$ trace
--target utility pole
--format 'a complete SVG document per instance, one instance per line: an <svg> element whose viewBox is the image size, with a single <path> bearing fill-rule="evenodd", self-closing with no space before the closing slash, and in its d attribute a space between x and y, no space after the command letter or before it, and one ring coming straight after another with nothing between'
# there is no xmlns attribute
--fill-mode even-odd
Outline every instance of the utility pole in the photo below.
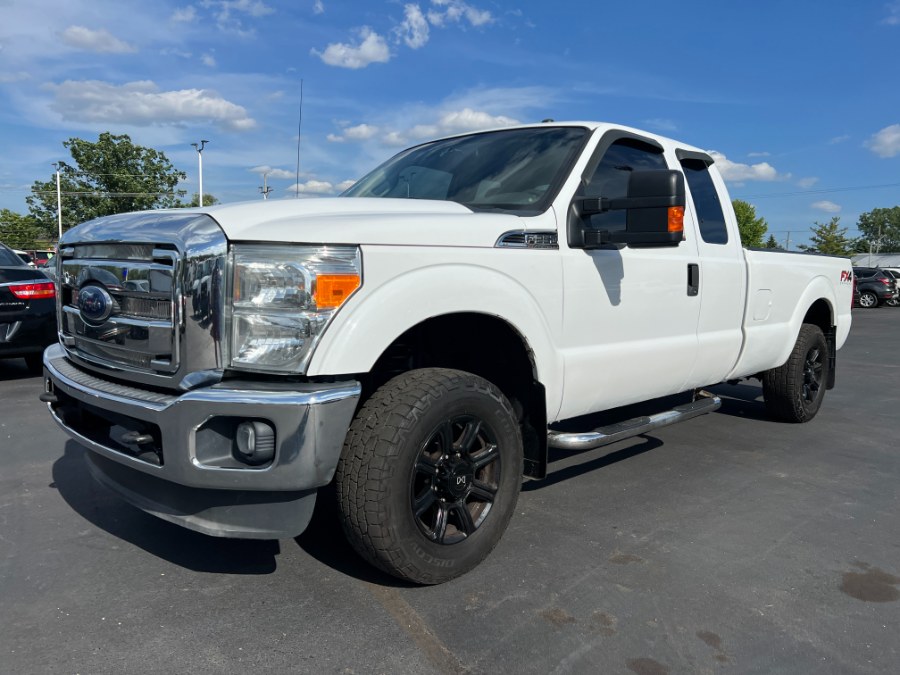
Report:
<svg viewBox="0 0 900 675"><path fill-rule="evenodd" d="M59 167L59 163L52 163L55 169L56 177L57 199L58 230L58 242L62 237L62 218L61 195L61 184Z"/></svg>
<svg viewBox="0 0 900 675"><path fill-rule="evenodd" d="M870 238L869 243L869 249L868 266L871 268L872 264L873 242ZM876 252L880 252L881 238L881 224L879 221L879 227L878 231L877 244Z"/></svg>
<svg viewBox="0 0 900 675"><path fill-rule="evenodd" d="M194 143L190 144L198 151L198 164L199 186L199 200L198 204L201 208L203 205L203 195L202 152L205 146L209 141L204 139L199 142L201 143Z"/></svg>
<svg viewBox="0 0 900 675"><path fill-rule="evenodd" d="M269 194L273 189L267 186L267 177L268 173L267 172L263 174L263 179L264 184L262 187L258 188L262 194L264 200L267 200Z"/></svg>
<svg viewBox="0 0 900 675"><path fill-rule="evenodd" d="M788 251L790 250L790 241L791 231L789 231L788 230L786 239L785 250Z"/></svg>

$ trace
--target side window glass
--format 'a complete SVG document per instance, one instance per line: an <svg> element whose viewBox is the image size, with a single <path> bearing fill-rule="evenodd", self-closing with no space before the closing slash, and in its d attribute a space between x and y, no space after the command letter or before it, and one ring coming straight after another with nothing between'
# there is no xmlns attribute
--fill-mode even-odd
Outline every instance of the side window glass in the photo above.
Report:
<svg viewBox="0 0 900 675"><path fill-rule="evenodd" d="M684 159L681 163L694 205L699 223L700 234L703 241L713 244L726 244L729 240L723 211L719 197L705 162L693 159Z"/></svg>
<svg viewBox="0 0 900 675"><path fill-rule="evenodd" d="M592 197L618 198L627 196L628 183L631 173L635 171L668 169L661 150L634 139L620 139L608 148L585 189L585 196ZM590 217L591 228L613 231L625 230L626 215L625 210L596 214Z"/></svg>

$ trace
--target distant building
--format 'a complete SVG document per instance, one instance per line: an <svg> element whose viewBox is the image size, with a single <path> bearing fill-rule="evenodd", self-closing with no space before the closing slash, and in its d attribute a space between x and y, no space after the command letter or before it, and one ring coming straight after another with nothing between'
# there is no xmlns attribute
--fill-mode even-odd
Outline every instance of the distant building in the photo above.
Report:
<svg viewBox="0 0 900 675"><path fill-rule="evenodd" d="M900 252L889 252L885 253L870 254L866 253L857 254L852 257L852 262L854 266L900 268Z"/></svg>

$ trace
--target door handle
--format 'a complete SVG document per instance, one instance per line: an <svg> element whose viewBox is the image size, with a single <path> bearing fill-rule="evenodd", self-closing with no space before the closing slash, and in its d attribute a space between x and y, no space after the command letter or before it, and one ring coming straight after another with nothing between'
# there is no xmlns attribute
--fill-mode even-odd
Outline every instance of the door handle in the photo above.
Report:
<svg viewBox="0 0 900 675"><path fill-rule="evenodd" d="M699 293L700 275L699 264L693 263L688 264L687 293L688 296L697 296Z"/></svg>

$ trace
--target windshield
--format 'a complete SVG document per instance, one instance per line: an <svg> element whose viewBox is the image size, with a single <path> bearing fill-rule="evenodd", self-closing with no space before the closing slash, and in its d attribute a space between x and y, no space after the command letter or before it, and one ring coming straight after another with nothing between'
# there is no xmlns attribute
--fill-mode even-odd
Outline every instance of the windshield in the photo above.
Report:
<svg viewBox="0 0 900 675"><path fill-rule="evenodd" d="M588 135L588 130L580 127L540 127L489 132L442 140L415 147L397 155L364 177L341 196L348 197L363 197L429 199L458 202L474 210L499 210L523 213L537 213L546 209L555 195Z"/></svg>

